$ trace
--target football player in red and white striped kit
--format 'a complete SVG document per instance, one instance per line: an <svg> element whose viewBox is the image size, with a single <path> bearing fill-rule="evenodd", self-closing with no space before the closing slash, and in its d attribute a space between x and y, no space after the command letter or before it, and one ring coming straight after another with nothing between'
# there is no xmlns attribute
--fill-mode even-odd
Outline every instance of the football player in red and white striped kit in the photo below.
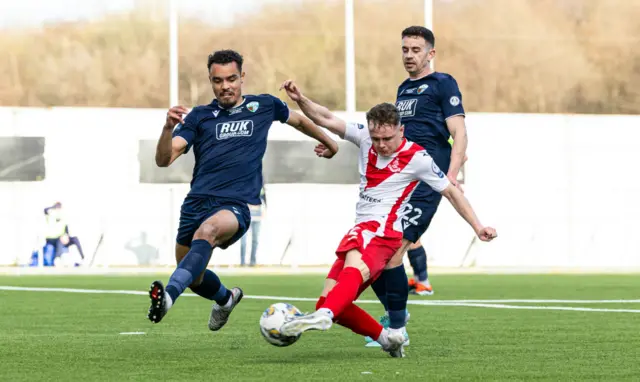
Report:
<svg viewBox="0 0 640 382"><path fill-rule="evenodd" d="M361 335L373 338L393 357L403 357L404 329L386 329L366 312L353 303L357 298L379 275L402 244L403 230L400 212L421 180L448 199L457 211L473 228L480 240L489 242L498 236L494 228L482 226L469 203L460 190L453 186L424 148L404 138L398 110L393 104L383 103L375 106L366 114L368 126L343 121L326 108L311 101L303 95L295 83L289 79L282 86L290 97L313 122L359 147L360 198L356 207L356 224L343 238L336 251L337 258L328 275L321 296L316 305L317 311L311 314L297 317L283 325L280 330L283 335L296 336L307 330L328 330L334 321ZM319 144L315 149L320 157L327 148Z"/></svg>

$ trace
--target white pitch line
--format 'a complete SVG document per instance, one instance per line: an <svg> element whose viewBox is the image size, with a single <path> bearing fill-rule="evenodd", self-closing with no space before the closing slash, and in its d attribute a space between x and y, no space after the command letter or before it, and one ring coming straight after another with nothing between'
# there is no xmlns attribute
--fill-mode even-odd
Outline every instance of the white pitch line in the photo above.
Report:
<svg viewBox="0 0 640 382"><path fill-rule="evenodd" d="M599 312L640 313L640 309L618 309L596 308L576 307L554 306L535 306L509 305L503 304L504 302L513 303L626 303L640 303L640 300L546 300L534 299L530 300L522 299L506 299L504 300L411 300L407 303L411 305L437 306L479 307L484 308L526 310L555 310L566 311ZM86 289L62 288L30 287L4 286L0 286L0 290L9 291L56 292L67 293L100 294L148 295L149 292L128 290L108 290ZM287 301L317 301L317 298L309 298L278 296L261 296L247 295L243 297L249 299L264 300ZM358 300L357 303L368 304L376 304L380 301L374 300ZM192 297L197 295L190 293L186 293L182 295Z"/></svg>
<svg viewBox="0 0 640 382"><path fill-rule="evenodd" d="M486 303L490 304L495 303L554 303L577 304L609 304L618 303L622 304L627 303L636 303L640 304L640 299L633 299L625 300L621 299L613 300L572 300L550 299L480 299L476 300L472 299L452 300L436 300L430 299L428 300L412 300L408 301L409 304L424 305L441 305L464 304L481 304ZM244 298L270 300L283 300L287 299L293 301L317 301L317 298L303 298L279 296L244 296ZM378 303L378 300L358 300L359 303Z"/></svg>
<svg viewBox="0 0 640 382"><path fill-rule="evenodd" d="M517 305L495 304L471 303L443 303L433 304L428 301L409 301L408 304L420 305L443 306L479 307L484 308L506 309L527 310L551 310L570 311L593 312L606 312L629 313L640 313L640 309L621 309L599 308L576 307L556 306L533 306Z"/></svg>
<svg viewBox="0 0 640 382"><path fill-rule="evenodd" d="M472 299L452 300L437 300L429 299L428 302L439 303L449 303L453 302L464 303L554 303L577 304L590 304L627 303L640 303L640 299L596 300L573 300L551 299L500 299L476 300Z"/></svg>
<svg viewBox="0 0 640 382"><path fill-rule="evenodd" d="M148 292L141 291L123 290L107 290L85 289L61 288L32 287L4 286L0 286L0 290L13 291L22 291L45 292L54 292L71 293L94 294L114 294L137 295L148 295Z"/></svg>

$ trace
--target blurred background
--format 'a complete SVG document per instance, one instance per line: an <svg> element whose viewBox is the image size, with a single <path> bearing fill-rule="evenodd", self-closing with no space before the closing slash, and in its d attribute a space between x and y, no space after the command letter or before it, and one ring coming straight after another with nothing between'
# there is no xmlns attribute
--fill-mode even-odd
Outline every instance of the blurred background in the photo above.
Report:
<svg viewBox="0 0 640 382"><path fill-rule="evenodd" d="M192 153L165 170L155 167L154 154L167 106L177 103L190 107L210 102L213 97L207 78L206 59L213 50L231 48L245 55L245 93L270 93L289 101L277 88L285 79L294 78L309 97L350 120L363 121L366 109L382 101L394 101L397 87L406 77L401 61L400 31L411 24L432 27L436 37L435 70L454 75L462 91L469 136L468 161L463 172L466 194L485 223L497 227L501 239L483 246L445 201L424 239L431 266L447 268L556 269L640 268L640 218L637 142L640 137L640 50L634 48L640 39L640 2L624 0L232 0L90 0L25 0L0 2L0 169L0 233L3 243L0 265L31 265L34 252L41 266L47 226L43 209L60 202L71 234L82 242L84 261L68 261L92 267L171 266L180 205L188 189L193 163ZM334 161L320 161L311 154L313 144L289 127L274 123L264 164L267 203L259 236L256 264L299 267L331 265L336 244L352 224L357 193L356 151L344 144ZM214 255L212 266L239 266L239 243Z"/></svg>
<svg viewBox="0 0 640 382"><path fill-rule="evenodd" d="M640 41L640 25L637 21L640 5L637 1L615 0L434 0L433 5L433 27L436 37L438 68L455 75L466 97L466 108L471 112L637 114L639 109L640 51L632 48ZM169 0L54 0L50 1L24 0L2 2L0 20L3 30L0 42L2 48L0 98L3 106L38 107L67 106L72 107L165 108L169 102ZM184 0L175 2L177 15L179 102L189 105L208 103L212 96L206 77L206 57L212 50L229 46L247 56L247 92L274 92L283 80L294 76L315 100L336 110L345 110L345 1L317 0ZM398 84L405 78L398 47L400 30L409 25L424 25L424 0L355 0L354 9L357 110L366 110L383 99L393 98Z"/></svg>

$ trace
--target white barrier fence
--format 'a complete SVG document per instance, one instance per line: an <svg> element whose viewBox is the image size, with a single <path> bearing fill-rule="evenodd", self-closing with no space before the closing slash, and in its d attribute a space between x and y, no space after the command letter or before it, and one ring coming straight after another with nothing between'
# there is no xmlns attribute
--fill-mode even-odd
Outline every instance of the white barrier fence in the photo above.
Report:
<svg viewBox="0 0 640 382"><path fill-rule="evenodd" d="M489 244L480 243L447 201L443 201L430 230L423 238L432 266L533 267L640 267L640 184L636 146L640 138L640 116L590 116L473 113L468 115L469 146L466 173L466 193L483 222L499 229L499 239ZM0 253L0 265L24 263L33 249L43 245L39 230L43 223L43 208L57 200L62 200L73 234L78 236L90 257L96 251L95 264L119 266L172 264L174 243L181 202L188 190L188 184L139 184L138 139L157 139L164 120L164 110L69 108L38 109L22 108L0 108L0 136L45 136L46 179L41 182L0 182L0 234L4 248ZM356 185L268 184L269 207L263 222L257 257L259 264L304 266L331 264L338 241L352 225L358 192ZM215 251L212 264L239 264L239 243L224 251ZM269 140L301 140L305 138L291 128L275 124L270 132ZM363 121L364 113L342 114L343 118ZM96 252L97 241L103 234L103 242Z"/></svg>

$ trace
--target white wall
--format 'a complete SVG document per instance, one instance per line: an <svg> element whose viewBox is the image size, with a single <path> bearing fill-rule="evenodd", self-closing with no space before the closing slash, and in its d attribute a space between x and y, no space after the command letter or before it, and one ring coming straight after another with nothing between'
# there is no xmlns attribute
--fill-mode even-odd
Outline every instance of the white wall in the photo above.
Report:
<svg viewBox="0 0 640 382"><path fill-rule="evenodd" d="M635 147L640 138L640 117L496 114L474 113L467 118L469 136L466 193L484 223L494 225L499 231L499 239L489 245L473 241L474 235L446 201L442 203L430 230L423 238L432 266L555 267L640 267L640 203L637 197L640 193ZM171 264L180 205L189 185L138 184L138 139L156 139L164 120L165 110L68 108L39 109L21 108L0 108L0 136L47 136L45 149L47 176L44 182L0 183L0 238L4 248L0 253L0 264L13 264L29 256L31 249L41 243L38 233L43 207L61 199L65 207L73 233L80 237L86 252L93 253L100 235L105 234L95 263L114 265L136 265L157 251L159 256L152 264ZM263 264L319 265L332 263L336 246L353 221L358 185L293 185L269 184L269 208L263 226L257 261ZM306 138L291 128L277 124L271 131L269 140L297 140ZM215 251L214 264L238 264L239 244L226 251ZM137 248L138 256L129 247L139 245L142 234L146 234L146 247ZM343 117L362 121L362 112Z"/></svg>

